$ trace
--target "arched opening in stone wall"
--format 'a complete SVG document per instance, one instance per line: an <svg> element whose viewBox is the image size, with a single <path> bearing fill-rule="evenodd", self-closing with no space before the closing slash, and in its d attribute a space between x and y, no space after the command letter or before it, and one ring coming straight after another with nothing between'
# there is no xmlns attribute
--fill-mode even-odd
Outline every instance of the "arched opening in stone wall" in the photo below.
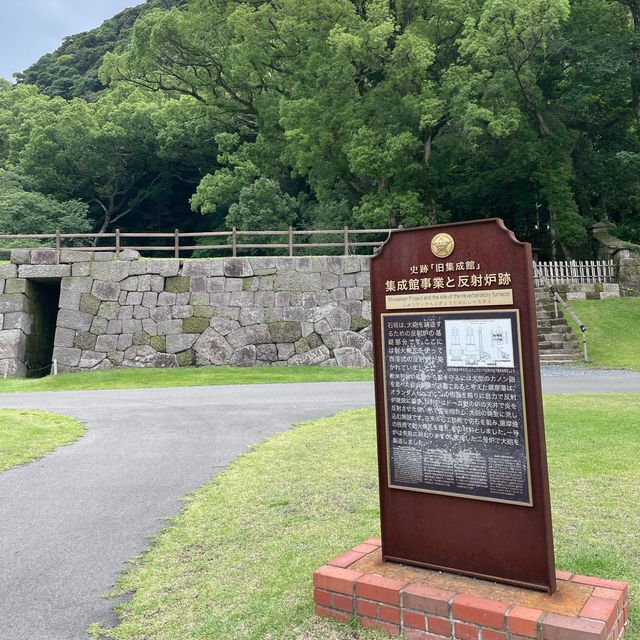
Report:
<svg viewBox="0 0 640 640"><path fill-rule="evenodd" d="M32 320L31 332L27 337L26 357L27 377L42 377L47 375L51 372L52 358L57 318L60 300L61 280L57 278L48 278L46 279L29 279L27 286L27 295L29 302L29 309Z"/></svg>

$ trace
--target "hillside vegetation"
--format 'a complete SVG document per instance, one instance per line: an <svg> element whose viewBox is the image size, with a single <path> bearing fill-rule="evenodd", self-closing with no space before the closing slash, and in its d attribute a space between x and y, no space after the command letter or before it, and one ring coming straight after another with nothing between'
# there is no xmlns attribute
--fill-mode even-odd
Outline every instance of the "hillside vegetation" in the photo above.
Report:
<svg viewBox="0 0 640 640"><path fill-rule="evenodd" d="M623 240L640 240L640 56L640 11L628 0L487 0L482 3L408 0L296 0L241 2L234 0L153 0L121 13L95 30L68 38L61 48L25 70L16 87L0 80L0 232L37 231L45 224L59 229L60 203L75 210L77 229L141 231L182 230L318 228L410 226L496 216L546 256L589 256L587 228L596 221L609 220ZM39 194L40 218L29 218L29 194Z"/></svg>

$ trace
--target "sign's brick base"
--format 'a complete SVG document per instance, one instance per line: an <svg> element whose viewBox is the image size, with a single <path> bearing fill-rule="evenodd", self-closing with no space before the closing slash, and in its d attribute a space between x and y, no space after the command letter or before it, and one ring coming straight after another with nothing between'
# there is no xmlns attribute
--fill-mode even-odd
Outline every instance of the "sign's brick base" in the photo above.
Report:
<svg viewBox="0 0 640 640"><path fill-rule="evenodd" d="M558 572L558 591L552 596L524 589L382 561L379 539L370 539L341 555L314 572L314 598L316 614L345 622L355 617L363 627L380 629L392 635L401 635L412 640L527 640L622 640L628 616L628 588L626 583Z"/></svg>

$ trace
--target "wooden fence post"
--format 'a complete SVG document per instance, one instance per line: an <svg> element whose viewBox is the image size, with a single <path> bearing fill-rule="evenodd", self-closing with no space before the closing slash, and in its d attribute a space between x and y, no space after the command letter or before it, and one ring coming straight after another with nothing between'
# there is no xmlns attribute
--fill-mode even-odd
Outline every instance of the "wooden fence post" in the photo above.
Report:
<svg viewBox="0 0 640 640"><path fill-rule="evenodd" d="M233 226L232 231L232 257L236 257L237 255L237 230L235 226Z"/></svg>
<svg viewBox="0 0 640 640"><path fill-rule="evenodd" d="M289 257L293 257L293 231L292 226L289 226L288 233L288 245Z"/></svg>
<svg viewBox="0 0 640 640"><path fill-rule="evenodd" d="M347 256L349 255L349 231L348 226L344 226L344 255Z"/></svg>
<svg viewBox="0 0 640 640"><path fill-rule="evenodd" d="M57 229L56 232L56 236L55 240L56 246L56 250L59 251L61 250L61 239L60 235L61 233L59 229Z"/></svg>
<svg viewBox="0 0 640 640"><path fill-rule="evenodd" d="M179 257L180 251L179 230L175 228L174 235L174 257L178 259Z"/></svg>
<svg viewBox="0 0 640 640"><path fill-rule="evenodd" d="M115 231L115 249L116 257L118 257L120 253L120 230L118 227Z"/></svg>

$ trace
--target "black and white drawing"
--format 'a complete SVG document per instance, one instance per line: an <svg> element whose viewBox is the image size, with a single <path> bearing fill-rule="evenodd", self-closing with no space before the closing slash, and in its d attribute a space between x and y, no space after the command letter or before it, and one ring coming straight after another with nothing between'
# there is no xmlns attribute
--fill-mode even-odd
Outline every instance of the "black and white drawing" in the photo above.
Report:
<svg viewBox="0 0 640 640"><path fill-rule="evenodd" d="M445 320L446 346L447 366L452 367L483 368L511 368L515 367L511 319L505 318L487 318L484 319Z"/></svg>

